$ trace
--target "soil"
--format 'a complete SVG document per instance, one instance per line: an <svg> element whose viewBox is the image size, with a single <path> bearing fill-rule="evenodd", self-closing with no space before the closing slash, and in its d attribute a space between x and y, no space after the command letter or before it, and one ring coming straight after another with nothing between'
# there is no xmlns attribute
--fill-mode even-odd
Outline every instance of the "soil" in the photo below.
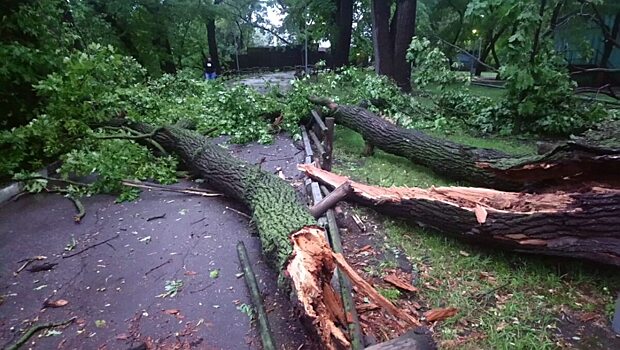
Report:
<svg viewBox="0 0 620 350"><path fill-rule="evenodd" d="M620 334L616 334L610 329L609 322L598 313L588 312L574 312L566 310L556 317L558 321L557 330L558 344L566 348L589 350L620 349Z"/></svg>
<svg viewBox="0 0 620 350"><path fill-rule="evenodd" d="M112 196L98 195L83 200L87 213L80 224L74 224L75 209L70 201L58 195L48 194L30 195L0 206L0 330L0 345L13 343L31 324L62 321L76 316L76 321L64 328L56 328L61 333L41 331L29 340L28 347L35 349L172 349L261 349L256 326L242 310L251 303L238 261L235 247L239 240L245 243L264 298L274 336L279 349L313 348L296 317L291 314L288 297L277 290L276 274L266 263L260 252L260 243L244 213L246 209L223 197L205 198L167 192L145 191L136 202L116 204ZM301 179L295 165L303 160L303 155L286 136L278 136L272 145L227 145L231 154L274 172L281 171L291 182ZM25 269L15 275L23 259L41 255L48 258L29 264L29 268L45 263L57 263L50 271L31 272ZM167 281L181 280L183 284L176 296L162 297ZM44 302L54 302L65 299L69 304L59 308L44 307ZM184 180L178 186L197 187L195 182Z"/></svg>
<svg viewBox="0 0 620 350"><path fill-rule="evenodd" d="M417 283L416 272L413 267L399 247L385 245L386 236L380 220L374 212L366 211L364 215L360 216L354 213L353 206L346 203L340 203L341 213L336 217L340 228L344 255L349 263L355 268L356 272L375 287L385 290L400 289L400 294L398 300L392 300L397 307L420 319L425 308L417 302L418 297L415 291L398 288L393 284L387 282L384 277L391 276L412 290L416 289L413 284ZM405 334L409 329L407 325L392 317L376 305L367 302L364 295L355 293L355 300L366 345L371 345L389 340ZM425 333L422 328L416 331Z"/></svg>

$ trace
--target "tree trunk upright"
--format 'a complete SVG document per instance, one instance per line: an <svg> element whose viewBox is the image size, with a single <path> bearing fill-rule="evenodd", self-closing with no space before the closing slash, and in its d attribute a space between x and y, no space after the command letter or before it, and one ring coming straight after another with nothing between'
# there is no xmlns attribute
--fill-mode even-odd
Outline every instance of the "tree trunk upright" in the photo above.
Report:
<svg viewBox="0 0 620 350"><path fill-rule="evenodd" d="M605 38L603 54L601 60L601 67L607 67L613 50L615 46L613 41ZM617 12L614 18L614 22L611 31L611 36L613 40L618 39L618 35L620 31L620 12Z"/></svg>
<svg viewBox="0 0 620 350"><path fill-rule="evenodd" d="M375 68L377 73L391 77L403 91L411 91L411 85L410 79L411 71L411 67L409 63L406 59L406 53L410 43L415 33L417 0L397 0L395 9L393 15L391 9L393 1L372 0L372 6L373 34L373 43L375 55Z"/></svg>
<svg viewBox="0 0 620 350"><path fill-rule="evenodd" d="M392 34L394 37L394 65L393 78L401 89L407 92L411 91L411 84L410 80L411 72L411 65L406 59L406 54L412 39L415 33L416 10L417 0L398 0L396 19L396 32Z"/></svg>
<svg viewBox="0 0 620 350"><path fill-rule="evenodd" d="M215 17L213 14L210 14L208 18L206 23L207 33L207 38L209 51L209 55L218 75L221 74L221 68L219 58L216 36ZM218 5L222 0L215 0L213 5Z"/></svg>
<svg viewBox="0 0 620 350"><path fill-rule="evenodd" d="M390 34L390 2L382 0L372 0L372 7L373 42L375 65L375 69L376 73L381 75L392 76L393 50L392 51L393 45L392 38Z"/></svg>
<svg viewBox="0 0 620 350"><path fill-rule="evenodd" d="M335 14L336 32L333 37L332 48L332 59L334 67L341 67L349 64L349 58L352 32L353 12L353 0L337 0L336 2L337 10Z"/></svg>

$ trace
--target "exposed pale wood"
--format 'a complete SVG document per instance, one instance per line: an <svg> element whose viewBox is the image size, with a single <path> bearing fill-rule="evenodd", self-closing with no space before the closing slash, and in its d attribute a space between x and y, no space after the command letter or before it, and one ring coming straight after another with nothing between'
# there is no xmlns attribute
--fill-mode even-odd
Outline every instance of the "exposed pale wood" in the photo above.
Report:
<svg viewBox="0 0 620 350"><path fill-rule="evenodd" d="M391 274L384 277L384 281L391 284L400 289L403 290L410 292L416 292L418 289L413 286L410 282L407 282L403 281L393 274Z"/></svg>
<svg viewBox="0 0 620 350"><path fill-rule="evenodd" d="M352 283L358 287L358 291L368 296L370 300L380 306L394 316L412 326L421 326L421 323L414 317L404 312L403 310L399 309L387 299L376 291L373 287L360 276L357 273L345 260L342 254L332 253L336 265L348 276Z"/></svg>
<svg viewBox="0 0 620 350"><path fill-rule="evenodd" d="M336 272L338 276L344 309L347 316L346 319L348 325L351 342L351 346L352 350L363 349L363 337L355 304L352 295L352 291L351 284L348 278L342 274L338 269ZM328 222L328 228L329 238L333 251L337 253L343 253L342 244L339 229L337 223L335 214L333 209L328 209L326 215ZM320 187L322 191L328 198L330 194L328 190L323 186Z"/></svg>
<svg viewBox="0 0 620 350"><path fill-rule="evenodd" d="M450 308L439 308L428 311L424 314L426 320L430 322L441 321L454 316L458 313L458 309L453 307L448 307Z"/></svg>

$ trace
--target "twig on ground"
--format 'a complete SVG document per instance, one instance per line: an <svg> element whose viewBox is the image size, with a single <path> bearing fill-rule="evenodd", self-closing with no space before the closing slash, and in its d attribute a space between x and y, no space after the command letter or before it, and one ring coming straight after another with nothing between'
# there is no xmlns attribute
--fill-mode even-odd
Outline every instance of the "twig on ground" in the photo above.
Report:
<svg viewBox="0 0 620 350"><path fill-rule="evenodd" d="M165 218L166 214L167 213L163 213L163 214L147 218L146 221L149 222L154 220L159 219Z"/></svg>
<svg viewBox="0 0 620 350"><path fill-rule="evenodd" d="M125 180L121 183L126 186L139 188L172 192L179 193L202 196L205 197L211 197L222 196L222 194L199 189L185 188L178 188L160 185L150 183L146 183L136 182L128 180Z"/></svg>
<svg viewBox="0 0 620 350"><path fill-rule="evenodd" d="M167 264L172 262L172 259L168 259L168 260L152 268L145 273L145 276L156 270L161 267Z"/></svg>
<svg viewBox="0 0 620 350"><path fill-rule="evenodd" d="M118 234L108 239L103 241L87 247L75 253L68 255L66 255L62 256L63 259L75 256L80 254L88 250L96 247L100 245L106 244L108 242L117 238L119 238L120 235Z"/></svg>
<svg viewBox="0 0 620 350"><path fill-rule="evenodd" d="M74 197L68 194L67 198L72 201L78 212L74 217L74 220L76 223L80 223L82 219L85 215L86 214L85 209L83 205L79 199Z"/></svg>
<svg viewBox="0 0 620 350"><path fill-rule="evenodd" d="M7 350L17 350L33 336L37 332L41 330L56 327L64 326L74 322L78 318L74 316L68 320L57 322L53 322L42 324L38 324L34 325L27 330L15 343L10 345L5 348Z"/></svg>
<svg viewBox="0 0 620 350"><path fill-rule="evenodd" d="M14 273L15 276L25 269L28 265L35 261L40 260L38 261L47 259L47 257L45 256L43 256L39 255L41 256L36 256L29 258L23 259L17 262L18 263L25 263L17 269Z"/></svg>
<svg viewBox="0 0 620 350"><path fill-rule="evenodd" d="M207 218L205 217L202 218L190 223L190 225L193 225L203 221Z"/></svg>
<svg viewBox="0 0 620 350"><path fill-rule="evenodd" d="M233 211L234 212L251 220L252 219L250 215L247 214L233 208L227 206L226 209L229 210Z"/></svg>

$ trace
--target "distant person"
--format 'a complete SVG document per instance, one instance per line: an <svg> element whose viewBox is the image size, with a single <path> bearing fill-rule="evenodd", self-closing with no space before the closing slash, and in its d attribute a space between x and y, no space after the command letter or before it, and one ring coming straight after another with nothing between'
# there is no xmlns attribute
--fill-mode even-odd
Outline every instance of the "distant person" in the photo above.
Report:
<svg viewBox="0 0 620 350"><path fill-rule="evenodd" d="M216 71L215 66L212 61L210 57L205 61L204 74L205 80L212 80L216 79Z"/></svg>

